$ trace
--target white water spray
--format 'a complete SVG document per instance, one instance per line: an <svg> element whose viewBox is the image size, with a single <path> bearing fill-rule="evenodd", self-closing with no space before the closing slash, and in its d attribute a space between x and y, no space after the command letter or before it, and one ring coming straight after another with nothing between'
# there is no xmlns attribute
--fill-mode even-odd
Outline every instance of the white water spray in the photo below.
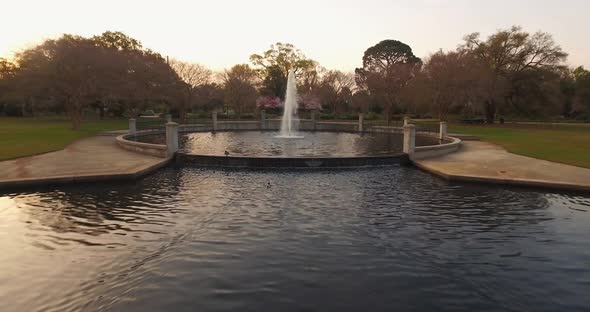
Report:
<svg viewBox="0 0 590 312"><path fill-rule="evenodd" d="M303 138L303 136L298 136L297 133L299 120L296 117L298 106L297 97L297 93L296 80L295 75L293 71L289 71L285 98L284 109L281 125L279 138Z"/></svg>

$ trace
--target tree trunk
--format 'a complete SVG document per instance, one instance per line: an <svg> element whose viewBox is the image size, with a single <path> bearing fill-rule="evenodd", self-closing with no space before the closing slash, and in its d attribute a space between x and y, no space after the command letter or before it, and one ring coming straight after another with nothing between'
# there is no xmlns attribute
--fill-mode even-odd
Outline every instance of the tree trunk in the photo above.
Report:
<svg viewBox="0 0 590 312"><path fill-rule="evenodd" d="M387 103L385 107L384 108L384 113L386 118L386 122L388 126L391 124L392 117L391 114L391 107L392 107L391 103Z"/></svg>
<svg viewBox="0 0 590 312"><path fill-rule="evenodd" d="M494 99L488 99L485 104L485 112L486 122L490 124L493 124L494 122L497 108L496 103Z"/></svg>
<svg viewBox="0 0 590 312"><path fill-rule="evenodd" d="M72 120L72 129L76 131L80 129L80 126L81 122L79 117L74 117Z"/></svg>
<svg viewBox="0 0 590 312"><path fill-rule="evenodd" d="M186 114L187 116L186 109L186 105L181 105L181 107L179 109L179 117L181 125L186 123Z"/></svg>
<svg viewBox="0 0 590 312"><path fill-rule="evenodd" d="M184 102L179 109L179 114L180 122L185 125L186 121L187 113L188 109L192 106L192 93L191 88L187 86L185 95Z"/></svg>
<svg viewBox="0 0 590 312"><path fill-rule="evenodd" d="M99 109L99 119L102 120L104 119L105 115L105 107L108 107L109 105L109 100L107 97L103 97L103 98L100 104Z"/></svg>
<svg viewBox="0 0 590 312"><path fill-rule="evenodd" d="M82 106L81 106L79 101L81 101L76 97L68 97L66 100L66 108L70 117L72 124L72 129L75 130L79 130L80 128L82 116Z"/></svg>
<svg viewBox="0 0 590 312"><path fill-rule="evenodd" d="M35 115L35 97L31 96L30 99L30 106L31 116L34 117Z"/></svg>

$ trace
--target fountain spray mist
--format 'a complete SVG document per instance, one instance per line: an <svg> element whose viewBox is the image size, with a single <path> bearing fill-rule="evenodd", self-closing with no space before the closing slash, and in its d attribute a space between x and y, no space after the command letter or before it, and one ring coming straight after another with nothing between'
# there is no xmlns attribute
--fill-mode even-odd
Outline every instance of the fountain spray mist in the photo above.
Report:
<svg viewBox="0 0 590 312"><path fill-rule="evenodd" d="M298 124L299 120L296 117L298 107L297 96L297 91L296 80L295 75L293 71L289 71L285 98L284 109L279 137L286 138L302 138L302 136L297 136Z"/></svg>

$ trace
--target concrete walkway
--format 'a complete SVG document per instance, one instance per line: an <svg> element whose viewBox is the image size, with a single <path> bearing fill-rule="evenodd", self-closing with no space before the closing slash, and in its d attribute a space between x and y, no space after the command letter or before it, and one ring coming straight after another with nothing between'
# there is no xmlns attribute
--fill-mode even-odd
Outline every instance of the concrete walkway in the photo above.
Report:
<svg viewBox="0 0 590 312"><path fill-rule="evenodd" d="M451 181L482 182L513 185L545 187L556 189L582 191L590 191L590 169L583 168L551 162L513 154L496 145L486 142L464 141L459 151L455 153L436 158L423 159L414 161L415 165L424 170L440 176Z"/></svg>
<svg viewBox="0 0 590 312"><path fill-rule="evenodd" d="M26 157L0 162L0 189L8 187L39 185L58 183L68 183L84 181L97 181L111 179L133 179L139 177L165 165L169 159L143 155L125 150L117 146L113 136L95 136L74 142L62 150L41 155Z"/></svg>

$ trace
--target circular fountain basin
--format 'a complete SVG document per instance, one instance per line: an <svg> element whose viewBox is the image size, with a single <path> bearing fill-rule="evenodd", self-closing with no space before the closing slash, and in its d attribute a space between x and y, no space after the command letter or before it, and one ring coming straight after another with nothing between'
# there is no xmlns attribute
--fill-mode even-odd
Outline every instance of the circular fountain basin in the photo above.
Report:
<svg viewBox="0 0 590 312"><path fill-rule="evenodd" d="M402 153L403 134L367 133L363 134L342 132L299 132L296 137L281 137L278 132L270 131L236 131L234 132L216 132L190 133L183 136L180 147L184 152L192 154L225 156L226 151L232 156L269 157L356 157L394 155ZM429 145L438 144L438 140L419 137L417 145Z"/></svg>
<svg viewBox="0 0 590 312"><path fill-rule="evenodd" d="M407 155L403 153L403 135L399 133L371 133L343 132L297 132L298 138L278 138L279 132L275 131L228 131L226 132L197 132L184 134L180 140L180 151L176 157L177 162L184 164L191 164L200 166L272 168L298 168L380 166L404 163L408 161ZM416 136L416 146L434 145L439 144L437 139L430 137ZM143 142L154 143L162 143L164 136L146 136L140 138Z"/></svg>

